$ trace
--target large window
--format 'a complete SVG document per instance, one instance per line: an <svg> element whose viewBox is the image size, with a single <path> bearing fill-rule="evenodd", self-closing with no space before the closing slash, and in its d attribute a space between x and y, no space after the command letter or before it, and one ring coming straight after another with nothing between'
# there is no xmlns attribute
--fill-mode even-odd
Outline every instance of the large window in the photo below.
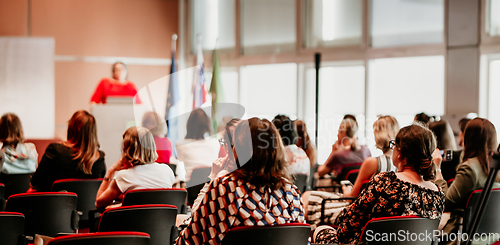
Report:
<svg viewBox="0 0 500 245"><path fill-rule="evenodd" d="M238 103L238 71L228 70L227 71L223 71L220 73L221 79L221 83L223 94L223 102L226 103ZM209 89L211 85L212 75L211 71L204 74L205 75L207 87L207 89Z"/></svg>
<svg viewBox="0 0 500 245"><path fill-rule="evenodd" d="M500 59L492 60L489 64L489 78L488 101L488 119L494 124L497 131L497 137L500 137L500 111L498 105L500 105L500 96L497 95L500 93Z"/></svg>
<svg viewBox="0 0 500 245"><path fill-rule="evenodd" d="M371 0L371 46L376 47L402 46L424 44L443 43L444 33L444 0Z"/></svg>
<svg viewBox="0 0 500 245"><path fill-rule="evenodd" d="M486 31L488 32L490 36L500 36L500 0L488 0L487 17L488 15L486 27L487 29Z"/></svg>
<svg viewBox="0 0 500 245"><path fill-rule="evenodd" d="M216 47L221 50L234 49L235 45L235 0L191 0L191 19L192 23L191 28L191 52L196 53L198 43L201 38L201 45L203 50L211 50Z"/></svg>
<svg viewBox="0 0 500 245"><path fill-rule="evenodd" d="M296 2L288 0L241 0L241 37L243 54L253 54L293 52L296 48Z"/></svg>
<svg viewBox="0 0 500 245"><path fill-rule="evenodd" d="M253 117L255 116L271 120L278 114L283 114L287 115L293 119L297 118L297 65L294 63L289 63L285 64L261 65L246 66L241 68L241 98L240 103L246 108L246 117Z"/></svg>
<svg viewBox="0 0 500 245"><path fill-rule="evenodd" d="M318 136L318 163L323 164L328 157L332 149L332 145L337 139L338 128L345 114L352 114L356 116L359 126L358 134L357 135L361 142L364 143L364 123L365 119L364 115L365 103L365 69L363 63L359 64L355 64L325 67L320 68L319 99L319 113ZM309 68L306 74L306 89L310 91L315 91L315 68ZM307 107L311 109L305 114L313 114L305 117L309 118L306 122L310 135L314 136L315 125L314 116L314 105ZM313 95L306 101L309 103L314 103L314 94L307 93Z"/></svg>
<svg viewBox="0 0 500 245"><path fill-rule="evenodd" d="M424 57L414 57L398 58L376 59L370 61L369 66L367 116L367 125L372 125L375 120L377 115L390 115L395 116L401 127L411 124L416 113L424 112L429 115L444 115L444 56L426 56ZM367 127L367 132L371 129L371 127Z"/></svg>
<svg viewBox="0 0 500 245"><path fill-rule="evenodd" d="M304 33L305 47L320 47L350 45L360 45L362 34L362 0L308 0L304 2L306 11Z"/></svg>

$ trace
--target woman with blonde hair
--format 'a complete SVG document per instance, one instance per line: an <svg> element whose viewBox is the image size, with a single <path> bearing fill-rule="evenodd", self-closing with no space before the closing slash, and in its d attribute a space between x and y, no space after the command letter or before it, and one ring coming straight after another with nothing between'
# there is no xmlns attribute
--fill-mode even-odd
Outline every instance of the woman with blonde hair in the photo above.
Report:
<svg viewBox="0 0 500 245"><path fill-rule="evenodd" d="M21 122L17 115L13 113L5 113L0 119L0 169L3 174L16 174L33 173L36 168L38 156L35 145L32 143L24 143L24 135ZM4 162L3 168L2 165L3 160Z"/></svg>
<svg viewBox="0 0 500 245"><path fill-rule="evenodd" d="M104 152L100 151L98 142L96 121L93 115L83 109L74 113L69 122L67 133L67 141L60 143L53 143L48 146L40 162L36 171L31 180L32 189L39 191L50 191L54 181L61 179L72 178L103 178L106 168L104 160Z"/></svg>
<svg viewBox="0 0 500 245"><path fill-rule="evenodd" d="M150 130L153 135L157 150L158 157L156 162L161 163L170 163L170 158L171 160L173 150L171 141L165 136L167 132L167 126L165 120L159 116L156 112L150 111L144 114L142 122L142 126Z"/></svg>
<svg viewBox="0 0 500 245"><path fill-rule="evenodd" d="M98 191L96 198L96 208L103 208L110 204L122 194L130 190L139 189L162 188L171 188L175 178L174 173L168 165L164 164L160 164L155 162L158 156L153 136L149 130L143 127L130 127L123 135L122 157L109 169Z"/></svg>

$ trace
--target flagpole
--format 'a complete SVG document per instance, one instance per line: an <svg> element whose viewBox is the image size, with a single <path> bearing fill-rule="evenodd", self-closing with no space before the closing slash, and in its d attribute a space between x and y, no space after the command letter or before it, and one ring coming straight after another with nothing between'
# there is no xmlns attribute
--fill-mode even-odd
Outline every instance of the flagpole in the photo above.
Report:
<svg viewBox="0 0 500 245"><path fill-rule="evenodd" d="M172 36L172 39L171 48L174 53L176 50L176 42L178 38L178 35L174 33Z"/></svg>

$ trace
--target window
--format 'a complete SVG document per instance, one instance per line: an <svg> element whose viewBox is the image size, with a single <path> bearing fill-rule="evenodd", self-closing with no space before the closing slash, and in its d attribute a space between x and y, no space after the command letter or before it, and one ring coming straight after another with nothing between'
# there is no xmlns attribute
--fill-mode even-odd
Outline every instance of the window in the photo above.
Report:
<svg viewBox="0 0 500 245"><path fill-rule="evenodd" d="M285 64L256 65L241 67L241 105L245 107L247 117L259 117L271 120L278 114L284 114L295 120L297 116L297 65L294 63L289 63Z"/></svg>
<svg viewBox="0 0 500 245"><path fill-rule="evenodd" d="M319 99L319 104L318 143L317 147L318 151L318 163L323 164L331 152L332 146L337 139L338 128L345 114L352 114L356 116L359 126L357 137L359 138L361 143L364 143L364 125L365 119L364 115L365 103L365 68L361 61L361 65L351 65L324 67L320 68ZM314 92L312 96L307 100L308 104L305 118L307 118L306 123L311 138L314 142L314 137L315 123L314 118L315 108ZM315 91L315 69L311 68L306 70L306 90Z"/></svg>
<svg viewBox="0 0 500 245"><path fill-rule="evenodd" d="M223 89L223 94L224 100L222 100L226 103L238 103L238 72L236 71L221 71L220 75L221 77L221 85ZM212 73L210 72L206 72L205 75L207 89L210 89L212 77ZM211 67L210 70L212 70Z"/></svg>
<svg viewBox="0 0 500 245"><path fill-rule="evenodd" d="M439 116L444 114L444 56L426 56L422 57L390 58L369 60L369 72L367 106L367 125L372 125L375 120L377 115L393 115L398 121L401 128L412 123L414 117L417 113L424 112L429 115L437 115ZM367 135L373 135L371 127L367 127Z"/></svg>
<svg viewBox="0 0 500 245"><path fill-rule="evenodd" d="M235 45L235 0L191 0L191 19L192 23L191 32L191 47L192 53L196 53L198 42L198 36L201 36L201 45L203 50L213 50L216 46L220 50L234 49Z"/></svg>
<svg viewBox="0 0 500 245"><path fill-rule="evenodd" d="M243 54L247 54L280 53L294 51L296 47L296 2L288 0L241 0L241 37Z"/></svg>
<svg viewBox="0 0 500 245"><path fill-rule="evenodd" d="M380 47L401 46L423 44L443 43L444 17L444 4L443 0L371 0L371 47Z"/></svg>
<svg viewBox="0 0 500 245"><path fill-rule="evenodd" d="M305 17L304 40L305 48L315 47L339 46L352 45L357 45L361 44L362 30L362 0L306 0L305 5L306 13Z"/></svg>
<svg viewBox="0 0 500 245"><path fill-rule="evenodd" d="M497 131L497 137L500 137L500 112L497 105L500 105L500 98L497 93L500 93L500 59L492 60L489 64L489 79L488 102L488 119L494 124Z"/></svg>
<svg viewBox="0 0 500 245"><path fill-rule="evenodd" d="M487 14L487 19L486 30L489 34L491 36L500 36L500 0L489 0L488 3L487 10L486 8Z"/></svg>

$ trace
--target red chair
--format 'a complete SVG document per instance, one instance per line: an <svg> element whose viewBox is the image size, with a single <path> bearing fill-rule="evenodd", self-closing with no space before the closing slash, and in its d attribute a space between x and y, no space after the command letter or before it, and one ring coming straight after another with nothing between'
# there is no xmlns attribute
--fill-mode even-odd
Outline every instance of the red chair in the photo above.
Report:
<svg viewBox="0 0 500 245"><path fill-rule="evenodd" d="M348 171L345 177L345 179L350 181L350 182L354 184L356 180L359 173L360 169L353 169L349 171Z"/></svg>
<svg viewBox="0 0 500 245"><path fill-rule="evenodd" d="M108 209L102 214L98 229L99 232L106 231L136 231L148 233L151 237L150 241L150 245L171 244L178 235L178 231L175 225L177 213L177 208L172 205L136 205L132 206L123 206L121 207Z"/></svg>
<svg viewBox="0 0 500 245"><path fill-rule="evenodd" d="M82 212L82 215L80 219L80 227L88 227L88 216L89 211L95 209L95 205L97 192L100 186L103 179L99 178L100 179L61 179L54 182L52 186L52 191L66 191L76 193L78 197L77 206L77 210Z"/></svg>
<svg viewBox="0 0 500 245"><path fill-rule="evenodd" d="M100 232L98 233L89 233L61 236L51 239L48 244L51 245L86 245L90 244L95 245L149 245L150 236L146 233L140 232Z"/></svg>
<svg viewBox="0 0 500 245"><path fill-rule="evenodd" d="M500 213L498 212L498 208L500 205L500 188L492 188L490 196L485 208L484 214L478 227L477 233L481 234L500 233ZM472 192L468 199L463 217L463 233L470 233L470 228L474 213L477 209L479 202L480 196L483 190L479 189Z"/></svg>
<svg viewBox="0 0 500 245"><path fill-rule="evenodd" d="M77 195L74 193L52 192L38 192L33 193L26 193L13 195L7 200L6 209L8 211L23 213L25 217L25 235L32 236L35 234L50 236L54 237L59 233L72 233L78 229L79 216L76 210L77 202Z"/></svg>
<svg viewBox="0 0 500 245"><path fill-rule="evenodd" d="M22 174L10 174L0 173L0 183L4 184L5 186L5 191L4 195L7 200L11 195L13 195L27 192L30 187L31 175L34 173Z"/></svg>
<svg viewBox="0 0 500 245"><path fill-rule="evenodd" d="M433 244L437 239L431 235L434 234L434 230L437 230L440 220L434 220L417 216L395 216L391 217L374 218L367 222L362 231L362 234L360 238L360 243L372 245L373 244L417 244L428 245ZM430 241L427 237L420 239L419 237L415 238L405 236L403 237L398 235L402 231L406 234L425 234L431 234ZM383 235L388 235L391 241L382 238ZM391 234L395 235L391 238Z"/></svg>
<svg viewBox="0 0 500 245"><path fill-rule="evenodd" d="M13 245L26 244L26 238L24 235L24 227L25 219L23 214L15 212L0 212L0 244L5 245Z"/></svg>
<svg viewBox="0 0 500 245"><path fill-rule="evenodd" d="M140 205L155 204L175 205L177 208L178 213L186 213L186 205L187 190L180 188L160 188L156 189L143 189L133 190L126 192L123 199L122 206Z"/></svg>
<svg viewBox="0 0 500 245"><path fill-rule="evenodd" d="M292 223L288 224L271 226L241 226L232 228L224 237L221 244L224 245L256 245L254 244L265 245L283 244L292 245L307 245L309 236L311 231L310 225L301 223Z"/></svg>
<svg viewBox="0 0 500 245"><path fill-rule="evenodd" d="M4 211L5 205L5 200L6 200L4 196L5 190L5 185L0 183L0 211Z"/></svg>

